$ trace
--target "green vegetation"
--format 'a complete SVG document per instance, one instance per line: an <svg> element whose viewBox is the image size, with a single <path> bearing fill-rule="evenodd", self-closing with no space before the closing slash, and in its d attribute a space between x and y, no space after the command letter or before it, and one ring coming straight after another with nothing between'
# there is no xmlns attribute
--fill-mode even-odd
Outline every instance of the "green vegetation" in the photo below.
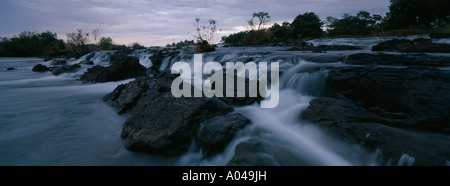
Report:
<svg viewBox="0 0 450 186"><path fill-rule="evenodd" d="M99 44L98 44L100 48L100 49L105 50L110 50L113 46L113 42L112 38L108 37L107 38L103 37L101 38L100 39Z"/></svg>
<svg viewBox="0 0 450 186"><path fill-rule="evenodd" d="M56 56L75 57L77 58L92 51L99 50L116 50L127 49L126 45L115 45L111 37L104 37L100 38L99 42L95 44L88 44L90 37L89 33L83 32L83 29L79 29L75 32L66 34L67 38L67 42L57 38L57 34L49 31L41 33L26 31L10 38L0 38L0 57L45 57ZM93 31L94 39L100 35L100 31L97 29ZM146 48L136 43L130 47L135 48Z"/></svg>
<svg viewBox="0 0 450 186"><path fill-rule="evenodd" d="M41 33L31 32L27 31L21 33L17 36L10 38L2 38L0 42L0 56L9 57L24 57L41 56L45 56L60 52L65 50L66 46L63 40L57 40L57 34L49 31Z"/></svg>
<svg viewBox="0 0 450 186"><path fill-rule="evenodd" d="M294 20L291 25L293 33L292 39L296 39L315 38L321 37L323 32L322 27L323 23L321 22L319 17L314 13L310 12L302 15L298 15Z"/></svg>
<svg viewBox="0 0 450 186"><path fill-rule="evenodd" d="M178 49L180 49L188 47L195 45L195 42L192 40L188 41L190 40L184 40L186 41L181 41L177 43L167 44L166 47L174 47Z"/></svg>
<svg viewBox="0 0 450 186"><path fill-rule="evenodd" d="M134 50L143 49L147 48L143 46L137 42L135 42L131 44L131 48L136 49Z"/></svg>
<svg viewBox="0 0 450 186"><path fill-rule="evenodd" d="M365 11L360 11L357 16L353 16L345 13L341 20L333 17L328 17L327 20L329 29L328 30L328 34L331 36L367 36L379 28L383 16L377 15L370 15L370 13Z"/></svg>
<svg viewBox="0 0 450 186"><path fill-rule="evenodd" d="M196 44L195 42L197 52L208 52L216 50L214 49L216 48L212 45L215 43L216 38L215 34L221 30L216 27L217 21L213 19L209 19L209 25L207 26L200 26L200 18L195 18L196 24L195 26L196 30L196 35L194 36L196 39Z"/></svg>
<svg viewBox="0 0 450 186"><path fill-rule="evenodd" d="M292 23L284 22L281 24L275 23L269 28L264 28L262 25L270 20L270 14L265 12L254 13L252 19L248 21L248 30L222 37L222 41L227 44L239 45L263 45L272 43L285 41L335 37L360 37L383 36L398 36L420 34L449 34L450 27L448 23L450 22L450 1L446 0L391 0L390 11L385 17L378 15L372 15L366 11L360 11L356 16L348 14L344 14L341 18L328 17L324 23L315 13L310 12L298 15ZM257 27L253 19L257 17L260 21Z"/></svg>

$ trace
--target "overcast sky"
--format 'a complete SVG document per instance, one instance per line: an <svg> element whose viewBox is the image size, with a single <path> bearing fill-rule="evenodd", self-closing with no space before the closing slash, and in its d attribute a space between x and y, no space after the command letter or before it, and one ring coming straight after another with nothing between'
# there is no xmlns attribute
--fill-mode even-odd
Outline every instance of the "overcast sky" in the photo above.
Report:
<svg viewBox="0 0 450 186"><path fill-rule="evenodd" d="M79 28L91 33L95 28L99 27L101 31L101 37L111 36L115 43L128 45L133 42L138 42L146 46L162 45L186 39L193 40L195 18L201 18L201 23L206 25L208 19L212 18L218 21L218 27L223 30L219 36L241 31L253 12L269 12L272 18L271 23L291 22L297 15L307 12L314 12L319 15L321 19L325 20L327 16L340 17L345 13L355 14L362 9L371 13L383 15L388 12L389 0L238 0L132 0L0 0L0 37L10 37L24 31L34 31L41 32L49 30L57 33L59 38L64 39L67 32L74 32Z"/></svg>

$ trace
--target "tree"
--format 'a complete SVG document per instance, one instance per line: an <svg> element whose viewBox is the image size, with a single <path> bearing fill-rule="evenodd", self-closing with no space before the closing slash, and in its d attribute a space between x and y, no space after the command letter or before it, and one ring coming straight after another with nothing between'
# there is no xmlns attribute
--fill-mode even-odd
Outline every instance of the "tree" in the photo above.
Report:
<svg viewBox="0 0 450 186"><path fill-rule="evenodd" d="M102 37L101 39L100 37L99 44L100 48L104 50L110 50L113 46L113 42L112 38L108 37L104 38L106 37Z"/></svg>
<svg viewBox="0 0 450 186"><path fill-rule="evenodd" d="M328 27L329 27L328 32L331 36L343 36L341 35L364 36L368 35L375 30L382 20L382 16L378 15L370 15L370 13L366 11L360 11L357 16L353 16L349 14L344 14L342 18L340 19L335 18L331 17L327 17Z"/></svg>
<svg viewBox="0 0 450 186"><path fill-rule="evenodd" d="M271 33L272 31L272 36L274 41L285 41L291 39L292 39L292 28L290 23L288 22L283 22L281 26L277 23L275 23L270 29Z"/></svg>
<svg viewBox="0 0 450 186"><path fill-rule="evenodd" d="M135 42L131 44L131 47L136 50L139 49L144 49L146 48L137 42Z"/></svg>
<svg viewBox="0 0 450 186"><path fill-rule="evenodd" d="M390 12L388 14L388 21L387 23L389 28L403 28L422 26L430 28L432 26L441 26L450 21L450 1L446 0L390 0L391 4L389 8Z"/></svg>
<svg viewBox="0 0 450 186"><path fill-rule="evenodd" d="M65 46L63 41L57 39L57 34L49 31L40 33L26 31L21 33L17 36L10 38L1 38L0 45L0 56L11 57L23 57L42 56L46 56L61 52L61 51L65 50Z"/></svg>
<svg viewBox="0 0 450 186"><path fill-rule="evenodd" d="M291 25L292 27L293 38L298 39L312 38L316 38L321 36L323 32L321 28L323 24L320 19L315 13L311 12L308 12L302 15L298 15L294 20Z"/></svg>
<svg viewBox="0 0 450 186"><path fill-rule="evenodd" d="M67 33L67 40L69 44L73 44L74 45L79 49L85 46L89 39L89 33L84 33L82 29L78 29L77 32L71 33Z"/></svg>
<svg viewBox="0 0 450 186"><path fill-rule="evenodd" d="M264 24L269 22L271 17L270 17L269 13L265 12L259 12L257 13L253 13L253 14L252 18L248 21L249 26L254 30L255 26L254 19L257 18L259 22L258 25L257 30L261 30L261 28Z"/></svg>

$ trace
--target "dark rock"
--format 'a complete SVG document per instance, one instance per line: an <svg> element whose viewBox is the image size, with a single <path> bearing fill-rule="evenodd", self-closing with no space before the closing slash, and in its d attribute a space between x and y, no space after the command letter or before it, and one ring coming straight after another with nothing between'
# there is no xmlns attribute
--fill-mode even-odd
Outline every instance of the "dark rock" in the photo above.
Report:
<svg viewBox="0 0 450 186"><path fill-rule="evenodd" d="M276 161L274 157L266 152L272 152L271 147L261 141L253 139L242 143L236 146L235 155L227 164L227 166L280 166L280 164Z"/></svg>
<svg viewBox="0 0 450 186"><path fill-rule="evenodd" d="M432 56L423 54L409 55L403 55L385 54L381 53L375 54L361 53L353 54L348 56L344 61L346 64L361 65L379 65L402 66L428 66L443 67L450 66L450 57L440 56Z"/></svg>
<svg viewBox="0 0 450 186"><path fill-rule="evenodd" d="M64 73L72 73L77 71L82 67L78 64L73 64L75 65L66 65L53 67L51 70L53 74L54 75L56 76L61 74Z"/></svg>
<svg viewBox="0 0 450 186"><path fill-rule="evenodd" d="M342 45L322 45L318 46L308 45L303 45L301 46L297 46L287 49L287 51L312 51L316 53L322 53L328 51L339 51L356 50L361 50L362 48L358 46Z"/></svg>
<svg viewBox="0 0 450 186"><path fill-rule="evenodd" d="M265 140L258 138L253 138L249 140L241 143L236 146L235 153L234 157L227 163L227 166L309 166L314 165L309 161L302 158L298 156L298 152L293 152L296 150L279 144L283 142L276 141L276 142Z"/></svg>
<svg viewBox="0 0 450 186"><path fill-rule="evenodd" d="M67 65L67 64L66 60L57 60L53 62L52 61L52 65Z"/></svg>
<svg viewBox="0 0 450 186"><path fill-rule="evenodd" d="M402 155L407 154L416 158L414 165L444 165L449 156L450 150L450 137L435 135L422 134L388 126L384 124L377 116L362 108L357 106L351 102L337 99L325 98L319 98L312 101L309 108L302 114L304 119L310 122L313 122L323 128L333 136L348 142L353 143L360 144L370 149L371 151L380 150L383 163L391 160L391 165L397 165L399 160Z"/></svg>
<svg viewBox="0 0 450 186"><path fill-rule="evenodd" d="M128 55L134 50L119 50L114 53L114 54L110 56L110 62L111 64L120 63L127 59Z"/></svg>
<svg viewBox="0 0 450 186"><path fill-rule="evenodd" d="M90 55L86 56L86 61L88 61L94 57L95 55L95 53L91 53Z"/></svg>
<svg viewBox="0 0 450 186"><path fill-rule="evenodd" d="M258 92L258 90L256 89L250 90L249 87L250 82L257 84L255 85L257 86L253 88L257 88L258 85L259 87L259 82L256 80L251 80L247 78L241 77L234 74L234 78L235 82L234 86L234 92L233 97L227 97L226 91L227 93L227 91L225 87L227 86L226 79L226 74L224 74L223 79L223 93L224 97L220 98L222 100L233 105L234 106L242 106L251 105L257 102L259 103L264 98L259 95L259 92L256 97L252 97L250 96L250 92ZM237 86L239 85L236 82L245 82L244 87L245 85L244 96L245 97L238 97L238 93L239 91ZM215 89L215 85L213 85L212 88Z"/></svg>
<svg viewBox="0 0 450 186"><path fill-rule="evenodd" d="M306 111L302 113L302 117L307 119L308 121L316 123L325 122L330 123L330 125L345 122L381 122L384 120L372 113L356 105L352 102L345 100L330 98L319 98L310 102L310 106Z"/></svg>
<svg viewBox="0 0 450 186"><path fill-rule="evenodd" d="M407 39L392 39L394 40L390 40L382 42L377 45L373 46L372 50L375 51L405 51L409 49L414 46L413 42Z"/></svg>
<svg viewBox="0 0 450 186"><path fill-rule="evenodd" d="M210 45L207 41L198 41L195 46L196 47L195 50L196 53L202 53L211 52L215 51L215 47L214 45Z"/></svg>
<svg viewBox="0 0 450 186"><path fill-rule="evenodd" d="M117 110L116 111L120 114L124 113L132 109L137 103L137 102L141 97L143 93L147 91L148 87L147 83L142 79L141 78L137 78L136 80L129 83L125 85L120 85L111 93L107 95L102 99Z"/></svg>
<svg viewBox="0 0 450 186"><path fill-rule="evenodd" d="M49 71L49 68L41 64L37 64L39 65L35 65L32 70L34 72L45 72Z"/></svg>
<svg viewBox="0 0 450 186"><path fill-rule="evenodd" d="M232 114L228 115L222 116L217 116L204 121L200 128L198 133L197 138L200 143L202 147L202 152L205 157L212 155L215 153L220 152L231 142L238 131L248 125L251 121L247 118L239 114Z"/></svg>
<svg viewBox="0 0 450 186"><path fill-rule="evenodd" d="M16 69L14 67L10 67L6 69L9 71L14 70Z"/></svg>
<svg viewBox="0 0 450 186"><path fill-rule="evenodd" d="M450 72L443 70L427 68L389 68L367 67L338 67L329 69L325 95L329 97L336 98L341 95L351 100L359 107L363 108L388 120L393 120L387 124L396 127L430 131L440 133L450 134L450 101Z"/></svg>
<svg viewBox="0 0 450 186"><path fill-rule="evenodd" d="M144 76L146 73L146 68L139 63L139 59L135 57L131 57L127 56L121 61L112 61L110 66L104 67L98 65L93 67L89 69L84 73L80 79L85 82L102 82L117 81L126 79L131 78Z"/></svg>
<svg viewBox="0 0 450 186"><path fill-rule="evenodd" d="M446 33L432 33L428 35L431 37L429 38L450 38L450 34Z"/></svg>
<svg viewBox="0 0 450 186"><path fill-rule="evenodd" d="M157 77L157 79L154 84L149 87L147 92L141 97L137 104L132 110L129 117L124 125L121 136L124 141L126 148L130 150L148 152L158 154L173 155L182 153L187 149L191 142L200 123L215 116L224 115L232 111L232 107L215 98L175 98L170 91L170 85L177 76L167 73L163 73Z"/></svg>
<svg viewBox="0 0 450 186"><path fill-rule="evenodd" d="M148 58L152 61L152 65L150 68L155 71L159 71L160 68L164 60L164 59L168 58L172 58L179 54L179 51L174 50L176 51L164 50L166 51L157 51L151 56Z"/></svg>
<svg viewBox="0 0 450 186"><path fill-rule="evenodd" d="M380 44L373 46L372 50L375 51L389 51L410 52L418 52L439 53L449 53L450 51L450 45L446 44L436 44L432 43L431 39L421 38L419 38L412 41L411 41L407 39L395 39L382 42Z"/></svg>
<svg viewBox="0 0 450 186"><path fill-rule="evenodd" d="M94 62L89 60L84 60L86 61L82 61L81 64L92 65L94 65Z"/></svg>
<svg viewBox="0 0 450 186"><path fill-rule="evenodd" d="M163 52L159 51L155 53L151 56L149 58L152 62L152 64L151 69L156 71L159 70L160 67L163 61L166 56Z"/></svg>

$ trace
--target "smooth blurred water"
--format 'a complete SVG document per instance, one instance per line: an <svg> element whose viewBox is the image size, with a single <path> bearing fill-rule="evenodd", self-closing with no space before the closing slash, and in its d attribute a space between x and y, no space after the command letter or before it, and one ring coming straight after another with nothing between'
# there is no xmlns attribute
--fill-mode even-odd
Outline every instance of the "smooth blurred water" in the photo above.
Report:
<svg viewBox="0 0 450 186"><path fill-rule="evenodd" d="M280 79L280 105L274 109L261 109L257 104L234 109L251 120L252 124L241 131L223 152L207 159L203 158L201 148L193 141L190 150L181 156L170 158L128 151L123 146L120 134L127 115L120 116L101 99L119 85L133 80L131 79L125 81L93 84L84 84L77 80L90 65L82 65L81 70L75 73L65 73L54 77L50 72L42 73L32 72L32 67L37 64L51 65L52 61L45 62L39 58L0 58L0 165L225 165L233 158L237 144L256 139L277 148L278 154L272 157L276 163L286 157L296 157L287 165L380 165L377 152L367 152L359 144L349 144L333 138L317 127L301 120L300 115L309 105L309 101L323 93L327 71L315 71L317 67L328 65L342 65L344 57L350 54L363 52L370 53L370 47L380 41L382 38L318 40L311 41L316 45L333 44L363 46L364 50L354 51L331 51L327 53L299 52L286 51L286 47L250 47L220 48L216 51L202 55L204 62L216 61L221 63L251 60L257 62L279 62L282 75ZM181 53L164 61L161 70L168 69L174 62L193 62L193 54ZM92 60L97 65L109 66L109 51L96 52ZM152 54L143 50L130 54L139 58L141 63L147 67L153 65L149 58ZM401 165L412 165L415 158L405 154L401 160ZM85 60L87 55L77 60L68 60L68 64L74 64Z"/></svg>
<svg viewBox="0 0 450 186"><path fill-rule="evenodd" d="M157 165L166 164L164 158L127 151L123 146L120 138L121 128L127 116L120 116L109 106L102 101L102 97L113 90L118 85L132 80L97 84L83 84L75 79L69 78L65 75L55 77L50 73L38 73L30 71L36 63L43 63L42 59L32 58L0 58L0 165ZM6 71L7 67L14 67L16 70Z"/></svg>

